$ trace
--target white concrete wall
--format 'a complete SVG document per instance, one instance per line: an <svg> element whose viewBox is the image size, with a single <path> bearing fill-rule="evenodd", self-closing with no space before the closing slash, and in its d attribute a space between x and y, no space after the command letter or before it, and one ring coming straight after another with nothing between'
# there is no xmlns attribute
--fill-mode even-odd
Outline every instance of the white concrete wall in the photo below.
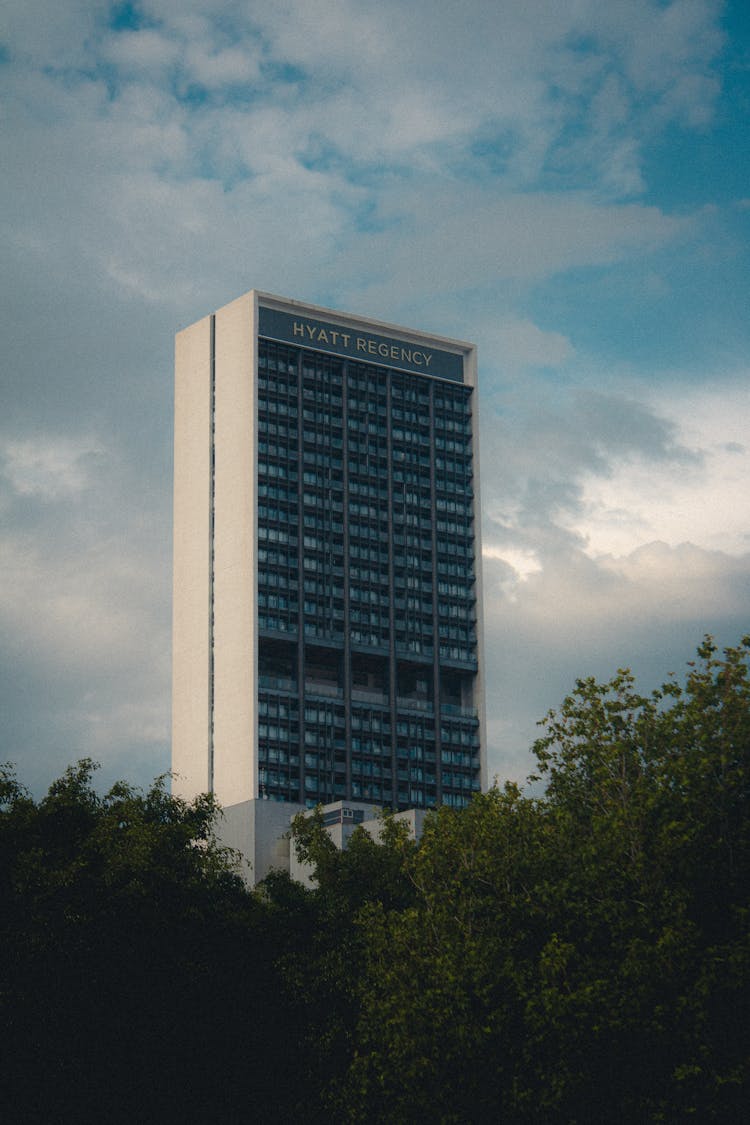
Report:
<svg viewBox="0 0 750 1125"><path fill-rule="evenodd" d="M305 810L305 806L292 803L257 800L247 801L226 807L219 825L219 836L222 843L241 853L240 873L247 884L252 888L274 870L290 872L290 842L288 836L292 816Z"/></svg>
<svg viewBox="0 0 750 1125"><path fill-rule="evenodd" d="M347 800L334 802L321 806L324 813L334 811L341 813L346 809L361 812L365 819L356 823L353 817L341 817L339 821L326 826L325 830L339 851L345 850L356 829L362 827L376 838L371 826L378 826L379 822L376 817L379 807L368 803ZM313 866L298 860L293 844L290 848L289 869L291 878L309 888L316 886ZM301 805L299 810L312 814Z"/></svg>
<svg viewBox="0 0 750 1125"><path fill-rule="evenodd" d="M474 515L476 619L478 671L474 684L474 703L479 719L480 757L480 780L482 792L486 792L488 785L488 771L485 680L483 600L482 519L480 483L479 428L477 350L473 346L464 361L465 382L474 388L472 396L472 436Z"/></svg>
<svg viewBox="0 0 750 1125"><path fill-rule="evenodd" d="M256 527L257 463L255 375L256 303L252 292L217 311L215 318L215 455L214 562L214 791L221 804L232 805L258 797L258 765L255 751L257 727L256 706Z"/></svg>
<svg viewBox="0 0 750 1125"><path fill-rule="evenodd" d="M172 786L174 793L189 799L210 789L209 750L209 632L210 565L210 378L211 318L207 317L176 335L175 345L174 496L172 767L176 774Z"/></svg>
<svg viewBox="0 0 750 1125"><path fill-rule="evenodd" d="M309 889L316 887L316 881L314 877L314 868L310 865L302 862L297 858L293 845L290 848L290 877L296 882Z"/></svg>
<svg viewBox="0 0 750 1125"><path fill-rule="evenodd" d="M394 820L407 824L410 837L416 840L420 840L423 832L425 818L428 810L413 808L394 813ZM376 842L380 842L382 837L382 820L374 818L363 822L361 826Z"/></svg>

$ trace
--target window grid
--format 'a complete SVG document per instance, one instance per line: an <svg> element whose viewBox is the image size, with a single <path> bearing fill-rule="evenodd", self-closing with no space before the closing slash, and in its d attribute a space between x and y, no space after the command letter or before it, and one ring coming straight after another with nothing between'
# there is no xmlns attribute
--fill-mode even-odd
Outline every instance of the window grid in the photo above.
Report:
<svg viewBox="0 0 750 1125"><path fill-rule="evenodd" d="M479 786L478 720L467 700L477 659L472 473L471 389L261 340L258 367L258 618L261 655L271 652L286 674L272 677L282 696L259 695L258 735L261 790L270 797L318 803L346 797L401 807L431 807L441 801L459 808ZM273 721L281 699L299 698L301 714ZM459 722L445 718L452 713L466 716Z"/></svg>

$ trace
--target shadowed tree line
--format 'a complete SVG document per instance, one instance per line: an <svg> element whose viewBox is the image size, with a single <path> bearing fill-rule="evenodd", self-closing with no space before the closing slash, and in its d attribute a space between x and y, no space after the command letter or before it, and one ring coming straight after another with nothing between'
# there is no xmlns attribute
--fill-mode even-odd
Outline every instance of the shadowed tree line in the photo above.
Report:
<svg viewBox="0 0 750 1125"><path fill-rule="evenodd" d="M214 834L219 812L209 796L188 803L169 796L161 779L145 794L123 783L97 796L88 760L71 769L36 803L6 768L0 780L0 1025L4 1107L16 1122L223 1120L389 1122L625 1123L736 1122L745 1118L750 1064L750 831L748 827L750 716L749 638L720 655L707 638L681 687L673 678L645 697L625 670L603 685L587 678L546 719L534 749L545 793L535 797L511 784L477 797L465 811L441 809L430 815L419 846L387 815L379 843L359 831L344 854L336 851L317 816L297 820L293 829L298 852L316 866L318 886L310 892L278 873L248 893Z"/></svg>

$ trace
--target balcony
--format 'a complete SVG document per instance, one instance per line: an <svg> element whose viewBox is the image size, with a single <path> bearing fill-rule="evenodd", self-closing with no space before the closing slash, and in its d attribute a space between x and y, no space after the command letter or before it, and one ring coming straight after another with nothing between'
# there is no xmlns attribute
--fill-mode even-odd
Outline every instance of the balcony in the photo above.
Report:
<svg viewBox="0 0 750 1125"><path fill-rule="evenodd" d="M425 713L433 713L433 706L432 701L415 697L397 697L396 704L398 710L413 710Z"/></svg>
<svg viewBox="0 0 750 1125"><path fill-rule="evenodd" d="M312 680L306 680L304 686L305 696L323 696L333 698L342 698L343 692L341 687L328 681Z"/></svg>
<svg viewBox="0 0 750 1125"><path fill-rule="evenodd" d="M351 695L352 700L361 702L370 703L382 706L388 706L389 699L388 695L380 691L357 687L358 688L352 688Z"/></svg>
<svg viewBox="0 0 750 1125"><path fill-rule="evenodd" d="M445 715L476 719L477 715L476 708L470 707L465 707L461 705L449 703L441 703L440 710L441 715Z"/></svg>
<svg viewBox="0 0 750 1125"><path fill-rule="evenodd" d="M296 683L291 678L260 674L258 678L259 687L262 689L287 692L292 692L296 691Z"/></svg>

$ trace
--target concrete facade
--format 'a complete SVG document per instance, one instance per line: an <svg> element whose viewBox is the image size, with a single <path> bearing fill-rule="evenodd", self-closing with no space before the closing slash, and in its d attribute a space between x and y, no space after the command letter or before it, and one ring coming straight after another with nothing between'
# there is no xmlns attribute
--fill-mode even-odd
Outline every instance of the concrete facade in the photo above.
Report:
<svg viewBox="0 0 750 1125"><path fill-rule="evenodd" d="M376 842L380 841L382 823L379 817L380 810L371 805L353 802L337 802L321 807L325 830L338 849L344 851L357 827L368 833ZM309 888L315 887L314 871L311 866L298 859L293 844L289 845L288 871L294 880ZM395 814L395 819L406 824L411 838L417 840L421 838L426 814L425 810L409 809Z"/></svg>
<svg viewBox="0 0 750 1125"><path fill-rule="evenodd" d="M227 806L223 812L223 818L219 826L221 842L239 853L239 873L250 887L264 879L272 871L290 872L290 851L289 830L292 817L297 813L306 811L305 806L286 802L276 802L260 800L250 800Z"/></svg>
<svg viewBox="0 0 750 1125"><path fill-rule="evenodd" d="M402 809L462 804L487 783L482 638L476 353L473 345L253 291L177 334L175 356L174 597L173 612L173 789L185 798L210 789L227 810L227 840L242 838L254 870L265 863L237 825L252 807L287 802L305 807L341 800Z"/></svg>

